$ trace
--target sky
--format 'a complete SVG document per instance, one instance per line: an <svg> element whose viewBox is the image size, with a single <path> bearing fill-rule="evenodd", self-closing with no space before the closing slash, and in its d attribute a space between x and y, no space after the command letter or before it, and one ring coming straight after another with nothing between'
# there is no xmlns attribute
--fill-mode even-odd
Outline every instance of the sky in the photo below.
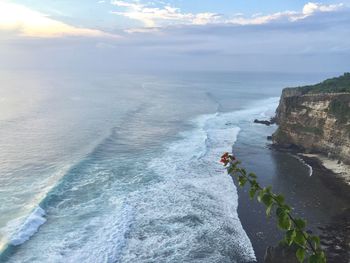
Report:
<svg viewBox="0 0 350 263"><path fill-rule="evenodd" d="M273 71L296 72L344 72L350 69L350 0L331 0L319 2L313 2L298 0L118 0L0 0L0 69L38 69L93 70L99 71L110 70L156 70L161 69L178 70Z"/></svg>

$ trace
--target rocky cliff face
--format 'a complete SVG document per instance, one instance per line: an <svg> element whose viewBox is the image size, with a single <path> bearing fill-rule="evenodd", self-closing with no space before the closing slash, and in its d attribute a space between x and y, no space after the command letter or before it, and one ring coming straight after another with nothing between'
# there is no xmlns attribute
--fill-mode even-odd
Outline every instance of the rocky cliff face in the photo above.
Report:
<svg viewBox="0 0 350 263"><path fill-rule="evenodd" d="M283 90L279 105L276 114L276 120L279 127L272 137L273 142L281 146L288 147L295 146L304 151L309 152L322 153L350 164L350 92L334 92L330 93L318 92L318 93L306 91L301 88L287 88Z"/></svg>

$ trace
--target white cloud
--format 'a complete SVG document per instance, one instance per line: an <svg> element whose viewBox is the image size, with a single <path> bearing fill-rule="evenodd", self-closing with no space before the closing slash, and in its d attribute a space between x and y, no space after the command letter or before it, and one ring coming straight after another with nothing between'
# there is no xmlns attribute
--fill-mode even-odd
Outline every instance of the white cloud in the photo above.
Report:
<svg viewBox="0 0 350 263"><path fill-rule="evenodd" d="M120 11L113 11L112 13L142 22L144 26L149 27L166 26L176 24L184 24L203 25L216 23L246 25L255 25L264 24L280 20L285 20L293 22L321 12L332 12L337 11L344 7L343 3L337 4L325 5L318 3L310 2L304 5L301 11L283 11L265 15L258 13L251 16L247 17L240 13L232 15L232 18L228 18L218 14L209 12L201 13L184 13L178 8L165 4L160 7L154 7L154 3L143 4L135 0L131 2L120 0L112 1L112 4L126 10Z"/></svg>
<svg viewBox="0 0 350 263"><path fill-rule="evenodd" d="M0 2L0 31L12 32L21 36L34 37L50 38L54 37L71 36L101 37L109 37L116 38L117 36L99 30L76 27L53 19L39 12L30 9L24 6L7 2Z"/></svg>
<svg viewBox="0 0 350 263"><path fill-rule="evenodd" d="M319 3L316 3L310 2L305 5L304 5L302 13L305 15L310 15L316 12L329 12L336 11L344 7L344 4L342 3L339 4L323 5Z"/></svg>
<svg viewBox="0 0 350 263"><path fill-rule="evenodd" d="M220 15L213 13L208 12L195 14L191 13L184 13L178 8L173 7L169 5L164 5L161 7L155 7L151 5L153 3L143 4L137 2L113 1L112 4L118 7L126 8L126 11L112 11L112 13L126 17L142 22L146 27L152 27L173 24L173 23L188 24L193 24L202 25L214 22L220 18Z"/></svg>
<svg viewBox="0 0 350 263"><path fill-rule="evenodd" d="M146 27L142 28L130 28L125 30L125 32L130 34L135 33L159 33L161 32L161 28L157 27Z"/></svg>
<svg viewBox="0 0 350 263"><path fill-rule="evenodd" d="M255 14L251 17L247 18L243 17L234 18L226 22L235 24L244 25L254 25L265 24L273 21L286 19L293 22L301 19L305 19L305 18L315 14L315 13L328 12L332 12L337 11L343 8L344 4L340 3L338 4L324 5L317 3L310 2L305 4L301 12L291 11L278 12L268 15Z"/></svg>

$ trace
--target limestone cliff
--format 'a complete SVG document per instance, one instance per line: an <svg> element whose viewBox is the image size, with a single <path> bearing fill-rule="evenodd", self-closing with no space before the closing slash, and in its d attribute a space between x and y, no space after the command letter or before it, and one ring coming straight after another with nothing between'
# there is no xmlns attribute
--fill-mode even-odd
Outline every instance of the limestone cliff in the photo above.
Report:
<svg viewBox="0 0 350 263"><path fill-rule="evenodd" d="M322 153L350 164L350 73L345 73L344 75L337 78L330 79L315 85L295 88L287 88L283 90L279 105L276 112L276 120L279 127L272 137L273 142L281 146L288 147L295 146L304 151L309 152Z"/></svg>

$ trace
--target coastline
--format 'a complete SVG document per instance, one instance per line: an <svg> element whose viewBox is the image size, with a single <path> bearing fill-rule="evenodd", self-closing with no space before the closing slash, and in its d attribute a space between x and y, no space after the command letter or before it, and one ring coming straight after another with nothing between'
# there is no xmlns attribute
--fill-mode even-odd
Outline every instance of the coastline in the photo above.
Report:
<svg viewBox="0 0 350 263"><path fill-rule="evenodd" d="M345 184L347 184L350 188L350 165L345 164L336 160L328 158L327 157L320 154L316 154L300 153L299 156L306 159L310 162L314 162L317 160L320 164L322 166L326 169L330 171L331 171L332 175L343 180Z"/></svg>
<svg viewBox="0 0 350 263"><path fill-rule="evenodd" d="M348 208L338 215L332 218L328 225L318 227L320 231L321 243L325 248L328 258L328 263L346 263L350 262L350 182L349 184L350 176L350 166L328 158L319 154L311 154L299 153L298 156L304 160L308 164L312 167L314 171L318 171L321 179L325 184L330 189L338 196L348 201Z"/></svg>
<svg viewBox="0 0 350 263"><path fill-rule="evenodd" d="M328 262L331 263L350 263L350 165L345 164L333 159L328 158L320 154L313 154L296 152L292 150L290 153L295 156L300 158L302 162L311 167L315 175L310 176L319 176L325 186L331 190L334 194L343 199L348 201L348 207L341 213L333 217L329 223L318 227L319 233L321 238L321 242L327 254ZM285 152L287 150L281 150Z"/></svg>
<svg viewBox="0 0 350 263"><path fill-rule="evenodd" d="M234 147L239 159L247 160L246 167L251 171L260 171L258 177L263 185L271 185L276 192L281 192L286 196L286 200L295 208L295 213L307 219L309 229L314 233L320 235L324 247L328 256L328 263L349 263L350 257L350 187L339 174L322 164L328 160L321 161L314 156L307 155L305 156L295 149L285 149L270 144L260 145L252 145L253 148L246 150L245 144L238 140ZM264 262L265 250L271 246L277 246L283 234L276 226L274 217L267 219L264 208L261 204L251 201L246 189L237 188L239 196L238 214L244 228L252 242L257 258L257 262ZM254 153L265 157L260 160L249 160L254 147ZM313 172L310 177L308 165L312 167ZM273 161L270 166L266 164L269 158Z"/></svg>

